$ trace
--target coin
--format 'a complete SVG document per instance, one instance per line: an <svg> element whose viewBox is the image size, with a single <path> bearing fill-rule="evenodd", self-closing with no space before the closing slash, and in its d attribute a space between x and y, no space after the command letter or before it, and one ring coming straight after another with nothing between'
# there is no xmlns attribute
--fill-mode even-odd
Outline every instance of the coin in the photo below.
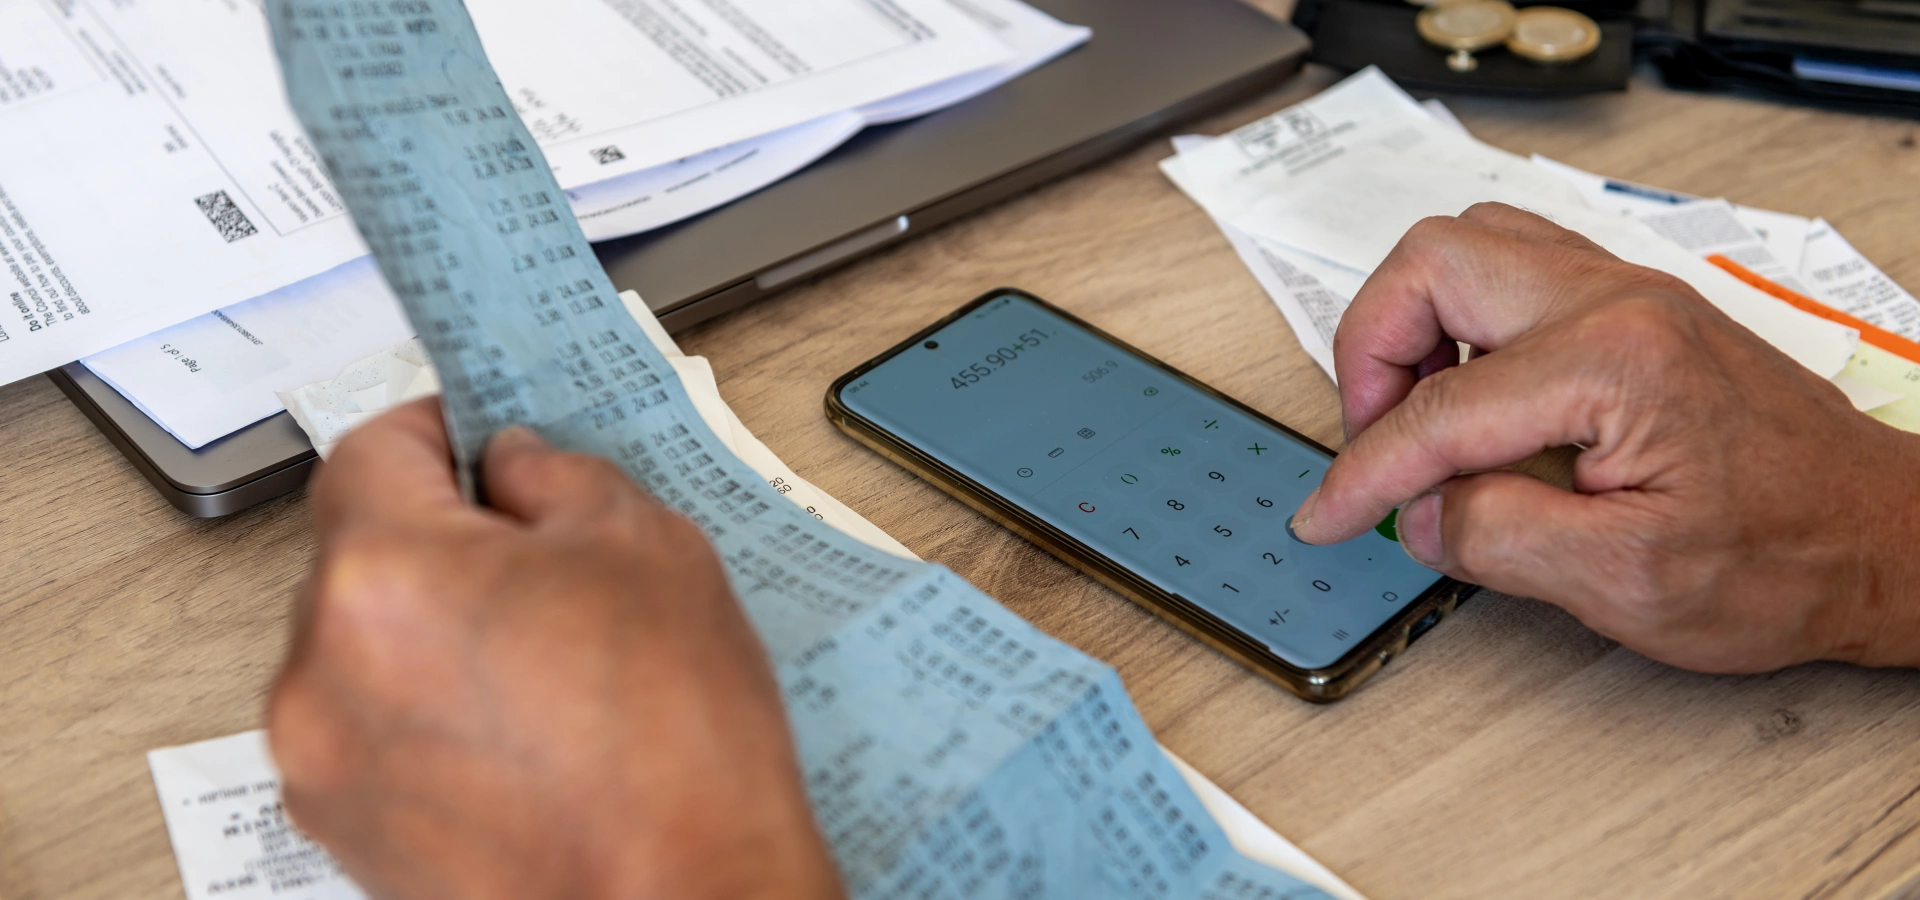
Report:
<svg viewBox="0 0 1920 900"><path fill-rule="evenodd" d="M1448 66L1455 71L1471 71L1478 66L1471 54L1475 51L1498 45L1507 39L1514 27L1516 16L1514 7L1504 0L1463 0L1427 7L1416 17L1416 26L1421 37L1429 43L1454 52L1448 57Z"/></svg>
<svg viewBox="0 0 1920 900"><path fill-rule="evenodd" d="M1591 54L1600 44L1600 28L1592 19L1576 11L1557 7L1537 6L1518 11L1510 34L1504 39L1508 49L1518 55L1540 63L1564 63L1578 60Z"/></svg>

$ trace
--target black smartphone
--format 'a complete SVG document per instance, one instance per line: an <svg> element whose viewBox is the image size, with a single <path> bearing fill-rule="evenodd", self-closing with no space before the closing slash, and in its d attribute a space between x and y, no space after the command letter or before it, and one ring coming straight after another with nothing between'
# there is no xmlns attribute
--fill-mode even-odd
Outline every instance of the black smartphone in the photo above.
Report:
<svg viewBox="0 0 1920 900"><path fill-rule="evenodd" d="M1326 702L1347 695L1477 590L1418 565L1397 544L1390 519L1373 532L1339 545L1314 547L1291 538L1286 523L1334 459L1332 451L1021 290L999 289L985 295L834 382L825 401L830 419L847 433L1304 699Z"/></svg>

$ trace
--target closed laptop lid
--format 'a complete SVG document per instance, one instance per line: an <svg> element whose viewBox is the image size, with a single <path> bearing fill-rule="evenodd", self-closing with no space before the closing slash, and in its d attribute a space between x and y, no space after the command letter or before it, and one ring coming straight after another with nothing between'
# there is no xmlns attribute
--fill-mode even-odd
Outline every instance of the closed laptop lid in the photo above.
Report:
<svg viewBox="0 0 1920 900"><path fill-rule="evenodd" d="M1104 155L1225 100L1224 91L1256 89L1292 73L1309 47L1302 33L1236 0L1028 0L1061 21L1093 28L1090 42L990 93L921 119L868 129L806 170L726 207L661 230L596 246L617 287L637 291L671 328L680 327L924 229ZM993 191L980 190L1029 169L1035 177Z"/></svg>

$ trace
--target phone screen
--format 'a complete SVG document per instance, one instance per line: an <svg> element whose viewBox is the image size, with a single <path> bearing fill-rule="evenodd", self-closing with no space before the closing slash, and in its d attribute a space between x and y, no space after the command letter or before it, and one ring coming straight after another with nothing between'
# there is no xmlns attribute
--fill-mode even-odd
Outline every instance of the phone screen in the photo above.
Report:
<svg viewBox="0 0 1920 900"><path fill-rule="evenodd" d="M1253 416L1018 294L997 296L845 385L839 398L850 410L1157 586L1205 610L1293 665L1312 670L1331 665L1437 583L1441 577L1411 560L1383 527L1342 544L1317 548L1292 539L1285 525L1331 463L1328 453Z"/></svg>

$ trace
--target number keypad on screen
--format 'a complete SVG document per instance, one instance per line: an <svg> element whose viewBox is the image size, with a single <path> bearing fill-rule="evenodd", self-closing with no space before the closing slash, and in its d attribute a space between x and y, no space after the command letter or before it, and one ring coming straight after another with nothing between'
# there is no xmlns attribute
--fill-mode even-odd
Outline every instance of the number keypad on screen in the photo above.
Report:
<svg viewBox="0 0 1920 900"><path fill-rule="evenodd" d="M1087 543L1270 643L1353 644L1378 620L1378 610L1351 610L1351 604L1365 603L1371 579L1358 576L1325 549L1308 547L1290 538L1286 522L1320 480L1328 461L1304 454L1284 436L1257 431L1258 424L1230 414L1208 415L1215 427L1179 435L1148 426L1101 453L1101 459L1060 479L1044 491L1055 499L1048 506L1076 511L1068 522L1088 525L1088 531L1068 529ZM1375 554L1399 553L1398 549L1375 538L1355 563L1373 563ZM1400 593L1379 590L1373 605L1397 604ZM1084 512L1081 498L1088 498L1098 512Z"/></svg>

